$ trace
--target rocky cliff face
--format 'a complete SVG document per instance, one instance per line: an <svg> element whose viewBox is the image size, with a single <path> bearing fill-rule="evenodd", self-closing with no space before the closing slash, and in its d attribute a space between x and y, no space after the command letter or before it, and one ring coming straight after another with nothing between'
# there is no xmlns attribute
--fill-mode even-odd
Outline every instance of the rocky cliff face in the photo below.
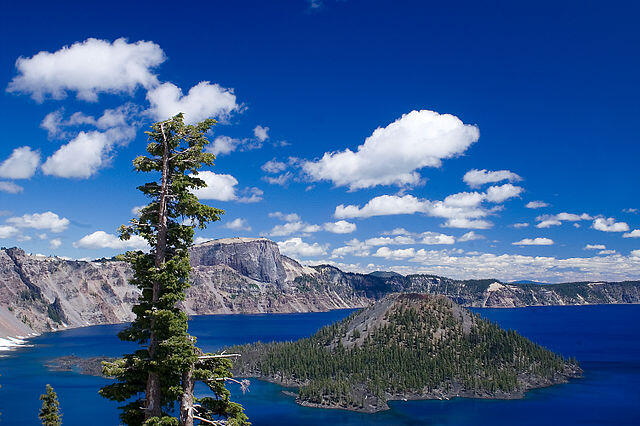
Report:
<svg viewBox="0 0 640 426"><path fill-rule="evenodd" d="M189 314L309 312L343 308L363 307L391 292L415 292L443 294L466 306L489 307L516 307L534 305L562 305L616 303L640 303L640 282L606 283L572 283L542 286L531 284L504 284L494 280L477 280L461 281L430 275L403 275L384 273L363 274L347 273L330 266L305 267L294 260L280 254L277 244L264 238L234 238L213 241L193 247L191 251L192 283L183 306ZM131 321L131 308L139 294L138 289L127 284L132 272L126 263L118 261L74 261L30 255L19 249L0 249L0 336L13 336L79 326Z"/></svg>

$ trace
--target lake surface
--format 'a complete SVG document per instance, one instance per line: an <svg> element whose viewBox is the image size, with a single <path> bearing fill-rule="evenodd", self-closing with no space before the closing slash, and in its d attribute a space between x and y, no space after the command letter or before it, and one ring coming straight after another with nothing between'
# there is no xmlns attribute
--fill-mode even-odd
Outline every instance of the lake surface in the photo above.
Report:
<svg viewBox="0 0 640 426"><path fill-rule="evenodd" d="M584 377L567 384L529 392L525 399L515 401L456 399L445 401L390 402L391 409L383 413L369 414L302 407L295 404L294 399L282 394L282 387L252 379L249 393L243 395L237 386L230 386L237 401L243 404L253 425L488 425L601 424L640 425L640 304L573 307L538 307L515 309L474 309L478 313L539 343L566 356L575 356L585 371ZM100 397L96 391L109 380L74 373L49 371L43 364L52 358L72 354L79 356L118 356L133 349L133 345L118 341L115 333L123 327L110 325L89 327L41 335L28 341L34 346L21 348L5 354L0 360L0 424L15 425L37 425L38 399L48 382L54 387L60 398L64 425L118 425L118 405ZM290 340L309 335L322 326L348 316L350 310L322 313L266 315L234 315L193 317L190 332L199 337L198 344L206 350L212 351L227 345L257 341Z"/></svg>

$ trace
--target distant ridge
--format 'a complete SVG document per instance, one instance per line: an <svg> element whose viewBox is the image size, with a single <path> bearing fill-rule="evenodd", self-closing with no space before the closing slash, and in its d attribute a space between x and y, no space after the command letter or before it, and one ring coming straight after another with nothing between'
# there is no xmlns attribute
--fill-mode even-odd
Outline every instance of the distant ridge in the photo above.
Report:
<svg viewBox="0 0 640 426"><path fill-rule="evenodd" d="M393 272L378 271L370 274L348 273L330 265L306 266L281 254L276 243L265 238L229 238L209 241L191 248L192 276L184 306L189 314L275 313L324 311L335 309L364 307L392 292L410 292L442 294L464 306L505 308L529 306L640 303L640 281L614 283L592 282L540 285L536 284L511 284L492 279L478 280L459 280L424 274L403 275ZM99 324L126 322L132 319L131 308L139 294L138 289L128 284L131 273L129 265L115 259L84 261L29 255L19 248L0 249L0 337L19 336L53 330Z"/></svg>

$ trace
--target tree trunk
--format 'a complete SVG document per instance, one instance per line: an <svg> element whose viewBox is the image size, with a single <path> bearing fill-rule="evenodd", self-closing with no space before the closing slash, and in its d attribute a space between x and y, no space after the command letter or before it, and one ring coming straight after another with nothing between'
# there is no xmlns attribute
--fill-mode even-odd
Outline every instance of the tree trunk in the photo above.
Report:
<svg viewBox="0 0 640 426"><path fill-rule="evenodd" d="M193 376L193 364L190 368L182 373L182 383L183 393L181 401L180 414L179 422L180 426L193 426L194 422L194 406L193 408L194 400L194 386L195 382Z"/></svg>
<svg viewBox="0 0 640 426"><path fill-rule="evenodd" d="M169 177L169 148L163 126L163 122L160 126L163 138L162 177L158 213L157 238L155 252L155 262L156 270L160 270L164 266L166 255L167 233L167 201ZM160 417L162 414L162 406L161 402L162 398L159 376L156 372L149 372L146 389L146 401L145 420L154 417ZM154 329L155 321L153 317L151 320L151 329L149 346L148 350L149 358L154 360L158 344ZM152 297L152 306L155 307L160 295L160 282L153 282Z"/></svg>

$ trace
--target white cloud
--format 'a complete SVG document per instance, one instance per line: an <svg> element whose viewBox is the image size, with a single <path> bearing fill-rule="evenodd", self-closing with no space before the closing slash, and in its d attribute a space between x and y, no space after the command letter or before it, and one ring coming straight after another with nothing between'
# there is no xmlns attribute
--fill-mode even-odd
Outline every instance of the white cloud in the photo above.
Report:
<svg viewBox="0 0 640 426"><path fill-rule="evenodd" d="M276 225L268 234L273 237L283 236L287 236L292 234L299 233L305 234L317 232L323 229L318 225L310 224L300 221L293 222L288 222L281 225Z"/></svg>
<svg viewBox="0 0 640 426"><path fill-rule="evenodd" d="M372 244L362 242L357 239L353 239L345 243L347 245L332 250L331 258L341 258L347 255L351 255L361 257L366 257L370 255L370 249Z"/></svg>
<svg viewBox="0 0 640 426"><path fill-rule="evenodd" d="M591 216L585 213L581 214L581 215L563 212L555 215L546 215L538 216L535 220L540 222L535 226L538 228L548 228L552 226L557 226L561 225L564 221L573 222L578 222L584 220L590 220L593 218Z"/></svg>
<svg viewBox="0 0 640 426"><path fill-rule="evenodd" d="M623 234L623 238L640 238L640 229L634 229L633 231Z"/></svg>
<svg viewBox="0 0 640 426"><path fill-rule="evenodd" d="M606 248L606 246L601 244L587 244L584 248L584 250L605 250Z"/></svg>
<svg viewBox="0 0 640 426"><path fill-rule="evenodd" d="M237 218L226 224L225 223L224 227L229 229L238 230L250 231L252 229L251 228L248 224L247 220L243 218Z"/></svg>
<svg viewBox="0 0 640 426"><path fill-rule="evenodd" d="M287 214L277 211L275 212L269 213L268 216L272 218L277 218L282 220L288 222L300 221L301 219L299 215L295 213L291 213Z"/></svg>
<svg viewBox="0 0 640 426"><path fill-rule="evenodd" d="M57 239L52 239L49 241L51 249L56 249L60 247L62 244L62 243L61 239L55 238Z"/></svg>
<svg viewBox="0 0 640 426"><path fill-rule="evenodd" d="M268 135L269 127L264 127L259 125L254 128L253 132L256 139L261 143L267 140L269 136Z"/></svg>
<svg viewBox="0 0 640 426"><path fill-rule="evenodd" d="M625 208L622 210L625 214L626 213L634 214L639 212L640 210L636 208Z"/></svg>
<svg viewBox="0 0 640 426"><path fill-rule="evenodd" d="M529 223L525 223L527 222L523 223L516 223L512 225L515 228L524 228L529 226Z"/></svg>
<svg viewBox="0 0 640 426"><path fill-rule="evenodd" d="M255 203L261 201L263 198L264 191L258 188L254 187L248 187L240 191L240 195L237 199L238 202L243 203Z"/></svg>
<svg viewBox="0 0 640 426"><path fill-rule="evenodd" d="M324 224L324 229L329 232L337 234L346 234L354 232L356 229L356 224L348 222L343 220L341 220L334 222L329 222Z"/></svg>
<svg viewBox="0 0 640 426"><path fill-rule="evenodd" d="M12 237L18 234L19 231L16 227L7 225L0 225L0 239L4 239Z"/></svg>
<svg viewBox="0 0 640 426"><path fill-rule="evenodd" d="M238 139L226 136L219 136L214 139L213 143L207 146L205 150L217 156L224 155L228 154L236 150L238 146L243 142Z"/></svg>
<svg viewBox="0 0 640 426"><path fill-rule="evenodd" d="M224 201L231 201L237 199L236 190L235 186L239 183L236 178L227 174L219 174L209 171L201 171L196 176L206 182L207 187L194 190L193 193L200 199Z"/></svg>
<svg viewBox="0 0 640 426"><path fill-rule="evenodd" d="M527 208L531 209L535 209L547 207L549 206L549 204L543 201L530 201L524 206Z"/></svg>
<svg viewBox="0 0 640 426"><path fill-rule="evenodd" d="M447 196L444 200L444 204L448 206L455 207L475 207L481 204L485 198L484 194L476 192L462 192Z"/></svg>
<svg viewBox="0 0 640 426"><path fill-rule="evenodd" d="M482 239L486 238L483 235L477 234L473 231L469 231L460 237L458 239L459 242L463 242Z"/></svg>
<svg viewBox="0 0 640 426"><path fill-rule="evenodd" d="M367 239L364 243L367 249L374 246L393 245L407 245L416 243L415 239L411 236L403 235L399 235L394 237L376 237ZM365 246L360 246L363 248Z"/></svg>
<svg viewBox="0 0 640 426"><path fill-rule="evenodd" d="M506 184L499 186L492 186L487 189L486 194L486 200L490 202L497 203L501 203L511 198L516 197L523 191L522 187L511 185L513 184Z"/></svg>
<svg viewBox="0 0 640 426"><path fill-rule="evenodd" d="M415 248L399 249L391 249L387 247L381 247L372 255L376 257L380 257L391 260L400 260L415 257Z"/></svg>
<svg viewBox="0 0 640 426"><path fill-rule="evenodd" d="M34 175L37 168L40 163L40 153L37 151L32 151L28 145L14 149L9 157L0 164L0 177L11 179L26 179L30 178Z"/></svg>
<svg viewBox="0 0 640 426"><path fill-rule="evenodd" d="M479 229L486 229L492 226L491 222L479 218L486 216L489 212L477 206L477 193L462 193L449 196L443 201L431 201L417 198L412 195L384 195L373 198L362 207L351 205L340 205L335 208L334 216L339 219L354 218L364 218L376 216L404 214L424 213L429 216L449 219L444 225L445 227Z"/></svg>
<svg viewBox="0 0 640 426"><path fill-rule="evenodd" d="M602 250L597 253L599 255L610 255L618 253L615 251L617 250Z"/></svg>
<svg viewBox="0 0 640 426"><path fill-rule="evenodd" d="M131 210L131 214L133 214L135 216L140 216L142 209L147 206L146 205L143 205L139 206L134 206Z"/></svg>
<svg viewBox="0 0 640 426"><path fill-rule="evenodd" d="M630 252L631 256L635 257L640 258L640 249L638 250L634 250Z"/></svg>
<svg viewBox="0 0 640 426"><path fill-rule="evenodd" d="M323 246L318 243L308 244L298 237L294 237L285 241L277 243L280 251L283 255L299 259L302 258L307 258L324 255L326 254L327 247Z"/></svg>
<svg viewBox="0 0 640 426"><path fill-rule="evenodd" d="M361 208L354 205L340 205L336 207L334 215L337 219L354 218L364 218L376 216L404 214L411 214L427 211L430 205L428 201L419 199L412 195L407 194L403 196L391 195L384 195L373 198Z"/></svg>
<svg viewBox="0 0 640 426"><path fill-rule="evenodd" d="M90 177L110 162L110 156L113 146L118 143L126 144L135 137L135 129L131 127L111 128L105 132L97 131L81 132L69 142L61 147L52 155L48 158L42 166L42 171L46 174L66 178L76 178L85 179Z"/></svg>
<svg viewBox="0 0 640 426"><path fill-rule="evenodd" d="M547 238L536 237L538 238L531 239L527 238L517 242L511 243L514 245L519 245L523 246L526 245L530 246L533 245L539 246L546 245L553 245L554 243L555 242L551 239Z"/></svg>
<svg viewBox="0 0 640 426"><path fill-rule="evenodd" d="M624 232L629 231L629 227L627 223L623 222L616 222L614 218L596 218L593 223L592 227L597 230L605 232Z"/></svg>
<svg viewBox="0 0 640 426"><path fill-rule="evenodd" d="M288 172L275 176L264 176L262 179L267 182L271 184L283 186L286 186L289 181L293 178L293 174L289 172Z"/></svg>
<svg viewBox="0 0 640 426"><path fill-rule="evenodd" d="M20 57L16 62L18 74L9 84L7 91L30 94L35 101L42 102L45 98L64 99L69 91L77 93L77 98L87 101L97 101L98 93L133 93L138 86L149 88L157 84L157 77L150 71L165 61L165 56L161 48L153 42L139 41L135 43L129 43L123 37L112 42L90 38L82 42L78 42L52 53L42 51L29 58Z"/></svg>
<svg viewBox="0 0 640 426"><path fill-rule="evenodd" d="M455 237L449 235L433 232L426 231L422 235L422 240L420 240L420 244L431 245L438 245L442 244L449 245L455 243Z"/></svg>
<svg viewBox="0 0 640 426"><path fill-rule="evenodd" d="M54 233L58 233L66 230L70 222L67 218L61 218L53 212L48 211L43 213L28 214L18 217L12 217L7 219L6 222L16 227L21 228L46 229Z"/></svg>
<svg viewBox="0 0 640 426"><path fill-rule="evenodd" d="M47 130L49 139L62 138L70 138L75 135L64 129L80 126L91 126L101 130L113 128L118 128L125 129L129 127L136 127L130 123L139 117L140 107L131 103L126 103L116 108L105 110L101 116L97 118L85 114L81 112L74 112L68 119L64 119L63 108L47 114L41 123L40 127Z"/></svg>
<svg viewBox="0 0 640 426"><path fill-rule="evenodd" d="M386 127L376 129L355 152L348 149L337 152L327 152L319 161L305 161L301 167L314 182L324 180L333 182L337 186L348 186L351 190L373 187L379 185L414 185L419 183L421 179L417 170L427 167L439 167L443 159L450 158L461 154L474 142L479 139L479 131L477 127L465 124L455 116L426 110L409 112Z"/></svg>
<svg viewBox="0 0 640 426"><path fill-rule="evenodd" d="M274 174L279 173L287 169L288 165L286 163L278 161L274 159L272 159L261 166L261 169L266 172Z"/></svg>
<svg viewBox="0 0 640 426"><path fill-rule="evenodd" d="M0 192L7 192L5 193L15 194L19 193L23 191L23 187L20 186L12 182L10 182L0 181Z"/></svg>
<svg viewBox="0 0 640 426"><path fill-rule="evenodd" d="M508 170L490 171L484 169L480 170L476 169L471 169L463 176L463 181L473 188L477 188L487 183L495 183L506 180L513 182L521 181L523 179L518 175Z"/></svg>
<svg viewBox="0 0 640 426"><path fill-rule="evenodd" d="M94 249L103 249L107 248L117 250L131 249L138 250L145 250L149 248L147 242L141 237L137 235L132 236L129 240L122 240L115 235L107 233L103 231L98 231L85 236L72 245L77 248Z"/></svg>
<svg viewBox="0 0 640 426"><path fill-rule="evenodd" d="M207 81L202 81L190 89L187 95L183 95L182 90L173 84L167 82L147 92L147 98L151 106L149 111L156 120L165 120L181 112L184 113L184 120L188 125L210 118L226 119L232 113L240 108L236 101L236 97L232 89L227 89Z"/></svg>

